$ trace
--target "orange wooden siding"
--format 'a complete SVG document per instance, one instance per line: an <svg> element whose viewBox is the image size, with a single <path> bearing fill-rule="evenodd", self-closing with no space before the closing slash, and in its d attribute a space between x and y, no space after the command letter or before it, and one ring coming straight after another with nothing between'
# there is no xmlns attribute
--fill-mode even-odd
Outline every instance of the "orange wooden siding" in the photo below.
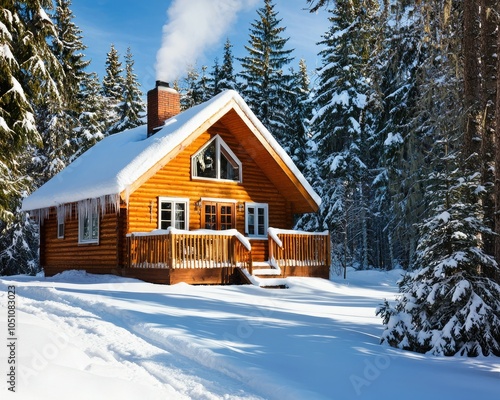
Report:
<svg viewBox="0 0 500 400"><path fill-rule="evenodd" d="M128 232L147 232L158 228L158 197L166 197L189 198L189 230L201 229L201 211L195 207L195 202L202 198L210 198L231 199L241 203L247 202L264 203L269 204L269 226L291 229L293 218L291 207L284 196L280 193L246 151L235 139L223 125L219 123L201 135L190 145L130 195L128 211L129 217ZM243 183L212 180L191 179L191 157L216 134L220 135L243 164ZM244 234L245 212L236 208L236 228Z"/></svg>
<svg viewBox="0 0 500 400"><path fill-rule="evenodd" d="M118 243L121 241L118 234L119 230L119 216L113 212L108 213L100 217L99 228L99 244L78 244L78 217L75 209L71 218L67 217L65 221L64 238L57 238L57 218L55 209L51 209L49 218L45 219L41 225L41 264L48 276L68 269L84 269L92 273L112 273L122 261L122 257L119 253Z"/></svg>

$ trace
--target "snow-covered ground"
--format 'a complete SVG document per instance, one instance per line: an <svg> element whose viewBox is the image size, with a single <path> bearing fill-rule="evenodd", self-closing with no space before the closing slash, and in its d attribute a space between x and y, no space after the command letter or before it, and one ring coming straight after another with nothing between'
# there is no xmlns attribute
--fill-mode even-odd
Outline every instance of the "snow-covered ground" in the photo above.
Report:
<svg viewBox="0 0 500 400"><path fill-rule="evenodd" d="M266 289L255 286L192 286L181 284L171 286L155 285L112 276L100 276L71 271L51 278L35 277L0 277L0 370L3 374L1 399L174 399L275 399L279 400L350 399L498 399L500 395L500 359L495 357L461 358L441 358L401 351L379 344L383 326L374 311L384 298L393 299L397 291L396 282L401 272L349 271L347 280L337 278L331 281L311 278L287 278L288 289ZM7 327L9 287L16 292L15 332L9 332ZM9 357L15 360L15 393L8 392ZM15 341L9 339L9 334L15 334Z"/></svg>

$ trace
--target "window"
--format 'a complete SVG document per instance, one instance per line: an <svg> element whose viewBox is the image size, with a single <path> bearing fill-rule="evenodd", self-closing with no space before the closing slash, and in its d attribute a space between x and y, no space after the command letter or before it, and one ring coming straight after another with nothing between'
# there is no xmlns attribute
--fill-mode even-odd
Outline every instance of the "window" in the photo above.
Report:
<svg viewBox="0 0 500 400"><path fill-rule="evenodd" d="M64 239L65 217L64 209L59 207L58 206L57 213L57 238L60 239Z"/></svg>
<svg viewBox="0 0 500 400"><path fill-rule="evenodd" d="M217 135L200 149L196 154L192 156L192 177L196 178L228 180L232 181L241 182L242 178L242 172L241 163L236 156L219 135Z"/></svg>
<svg viewBox="0 0 500 400"><path fill-rule="evenodd" d="M97 211L90 211L86 212L79 212L79 243L98 243L99 239L99 215Z"/></svg>
<svg viewBox="0 0 500 400"><path fill-rule="evenodd" d="M64 228L65 226L64 221L58 221L57 230L57 238L60 239L64 239Z"/></svg>
<svg viewBox="0 0 500 400"><path fill-rule="evenodd" d="M262 203L245 203L245 231L247 235L252 237L261 236L266 236L268 228L268 204Z"/></svg>
<svg viewBox="0 0 500 400"><path fill-rule="evenodd" d="M204 201L202 204L202 225L203 229L220 230L235 229L235 203Z"/></svg>
<svg viewBox="0 0 500 400"><path fill-rule="evenodd" d="M159 202L158 225L159 229L166 229L170 227L173 227L177 229L186 230L188 229L188 225L189 200L187 199L169 198L159 197Z"/></svg>

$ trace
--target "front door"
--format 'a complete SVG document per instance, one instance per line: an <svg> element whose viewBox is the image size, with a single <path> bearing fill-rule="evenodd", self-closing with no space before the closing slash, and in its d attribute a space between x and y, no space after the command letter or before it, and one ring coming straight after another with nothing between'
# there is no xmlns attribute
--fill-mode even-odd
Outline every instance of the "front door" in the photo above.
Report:
<svg viewBox="0 0 500 400"><path fill-rule="evenodd" d="M206 201L202 203L202 229L220 230L235 229L235 204L233 203L232 203Z"/></svg>

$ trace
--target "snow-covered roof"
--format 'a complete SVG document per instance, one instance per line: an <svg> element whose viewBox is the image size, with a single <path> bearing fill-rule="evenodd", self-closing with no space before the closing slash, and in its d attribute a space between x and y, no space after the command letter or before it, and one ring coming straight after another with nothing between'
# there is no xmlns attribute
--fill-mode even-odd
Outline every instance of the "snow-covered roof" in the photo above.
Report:
<svg viewBox="0 0 500 400"><path fill-rule="evenodd" d="M232 90L228 90L219 94L207 102L191 108L167 120L162 128L152 136L147 137L147 126L145 125L109 136L99 142L29 196L23 200L23 211L36 210L89 199L126 193L135 182L162 159L166 155L181 145L184 139L201 126L231 101L245 114L257 130L284 162L319 207L321 200L294 164L290 158L250 109L238 93Z"/></svg>

